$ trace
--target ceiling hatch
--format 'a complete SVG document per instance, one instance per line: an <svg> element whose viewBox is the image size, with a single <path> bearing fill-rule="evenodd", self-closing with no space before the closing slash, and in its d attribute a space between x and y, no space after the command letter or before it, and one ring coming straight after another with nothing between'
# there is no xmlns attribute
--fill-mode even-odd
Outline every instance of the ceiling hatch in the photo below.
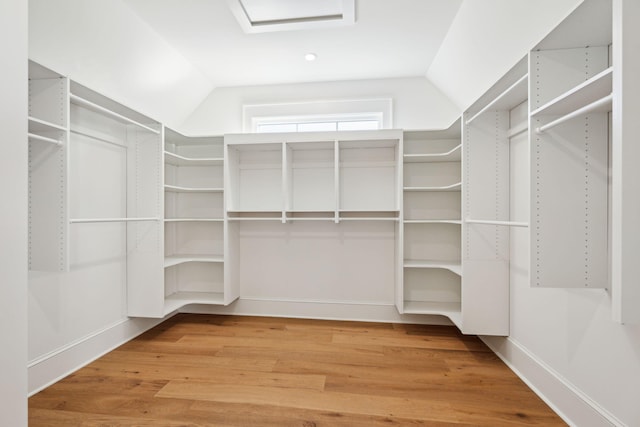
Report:
<svg viewBox="0 0 640 427"><path fill-rule="evenodd" d="M355 24L355 0L227 0L230 8L241 26L246 33L252 33L311 29L350 25Z"/></svg>

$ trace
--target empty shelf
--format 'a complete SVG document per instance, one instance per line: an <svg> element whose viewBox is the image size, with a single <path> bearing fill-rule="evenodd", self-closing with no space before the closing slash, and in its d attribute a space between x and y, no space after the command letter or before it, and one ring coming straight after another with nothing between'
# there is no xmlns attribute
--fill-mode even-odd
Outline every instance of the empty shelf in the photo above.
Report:
<svg viewBox="0 0 640 427"><path fill-rule="evenodd" d="M429 260L405 260L403 264L405 268L436 268L445 269L450 271L458 275L462 275L462 267L460 262L435 261Z"/></svg>
<svg viewBox="0 0 640 427"><path fill-rule="evenodd" d="M223 256L211 255L195 255L184 254L180 255L176 255L165 257L164 266L166 268L185 263L192 262L224 263L224 259Z"/></svg>
<svg viewBox="0 0 640 427"><path fill-rule="evenodd" d="M404 301L404 314L421 314L440 315L448 317L455 325L460 326L461 324L461 302L433 302L411 301Z"/></svg>
<svg viewBox="0 0 640 427"><path fill-rule="evenodd" d="M223 192L223 188L214 188L208 187L202 188L184 187L172 185L165 185L164 187L166 191L173 192L196 193Z"/></svg>
<svg viewBox="0 0 640 427"><path fill-rule="evenodd" d="M164 316L188 304L207 304L224 305L224 294L220 292L177 292L165 297L164 312Z"/></svg>
<svg viewBox="0 0 640 427"><path fill-rule="evenodd" d="M166 151L164 152L165 158L165 162L172 165L177 166L200 166L223 165L223 158L190 158Z"/></svg>
<svg viewBox="0 0 640 427"><path fill-rule="evenodd" d="M441 153L419 154L405 154L403 157L405 163L420 162L456 162L461 160L462 145L460 144L455 147L447 152Z"/></svg>

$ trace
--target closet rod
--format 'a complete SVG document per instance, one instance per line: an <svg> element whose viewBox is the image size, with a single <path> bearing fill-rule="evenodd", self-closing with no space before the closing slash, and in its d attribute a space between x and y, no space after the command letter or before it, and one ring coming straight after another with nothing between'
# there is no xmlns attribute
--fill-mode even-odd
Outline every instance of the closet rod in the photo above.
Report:
<svg viewBox="0 0 640 427"><path fill-rule="evenodd" d="M30 139L51 143L62 147L63 143L55 139L35 134L32 133L28 133L29 140Z"/></svg>
<svg viewBox="0 0 640 427"><path fill-rule="evenodd" d="M528 78L528 74L525 74L512 85L499 95L492 101L483 108L473 116L464 123L469 126L474 120L488 110L499 101L507 96Z"/></svg>
<svg viewBox="0 0 640 427"><path fill-rule="evenodd" d="M73 129L69 130L72 134L76 134L82 136L101 142L116 146L122 148L127 148L127 146L123 144L108 140L107 139L96 136L80 131Z"/></svg>
<svg viewBox="0 0 640 427"><path fill-rule="evenodd" d="M110 116L117 119L137 126L151 132L155 134L160 134L160 131L154 129L113 111L87 100L74 94L70 94L70 99L78 105L87 107Z"/></svg>
<svg viewBox="0 0 640 427"><path fill-rule="evenodd" d="M612 101L613 96L614 95L610 94L602 98L565 115L542 126L536 128L536 133L542 133L558 125L568 121L574 118L588 113L599 109L604 106L609 105Z"/></svg>
<svg viewBox="0 0 640 427"><path fill-rule="evenodd" d="M479 220L467 219L464 223L471 224L496 225L501 226L527 227L530 225L525 222L506 221L488 220Z"/></svg>
<svg viewBox="0 0 640 427"><path fill-rule="evenodd" d="M132 222L155 221L160 221L160 218L154 217L128 218L119 218L92 218L70 219L68 223L97 223L118 222Z"/></svg>

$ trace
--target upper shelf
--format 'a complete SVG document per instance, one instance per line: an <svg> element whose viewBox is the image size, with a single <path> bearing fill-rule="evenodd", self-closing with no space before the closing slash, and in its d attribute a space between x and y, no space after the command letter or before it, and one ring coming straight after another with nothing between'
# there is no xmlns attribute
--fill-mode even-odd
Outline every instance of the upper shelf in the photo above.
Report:
<svg viewBox="0 0 640 427"><path fill-rule="evenodd" d="M473 121L487 111L509 110L525 101L528 96L528 74L526 74L521 77L513 84L495 98L479 111L466 121L466 125L470 125Z"/></svg>
<svg viewBox="0 0 640 427"><path fill-rule="evenodd" d="M419 154L404 154L403 158L405 163L420 162L456 162L461 160L462 145L460 144L446 152L441 153Z"/></svg>
<svg viewBox="0 0 640 427"><path fill-rule="evenodd" d="M223 165L223 158L191 158L183 156L167 151L164 152L165 158L165 162L172 165L177 166L202 166Z"/></svg>
<svg viewBox="0 0 640 427"><path fill-rule="evenodd" d="M606 97L612 93L612 81L613 69L610 67L559 96L537 109L531 112L531 116L544 115L561 115L570 113ZM610 109L610 106L603 106L604 110Z"/></svg>

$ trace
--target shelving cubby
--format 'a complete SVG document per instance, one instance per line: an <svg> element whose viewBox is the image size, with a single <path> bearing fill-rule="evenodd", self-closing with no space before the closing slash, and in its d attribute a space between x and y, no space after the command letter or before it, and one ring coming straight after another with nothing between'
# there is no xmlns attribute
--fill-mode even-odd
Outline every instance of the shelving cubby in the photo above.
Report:
<svg viewBox="0 0 640 427"><path fill-rule="evenodd" d="M403 211L401 240L402 244L402 287L398 290L397 307L402 313L439 315L448 317L456 326L460 324L461 296L461 157L460 124L457 120L449 129L437 131L404 131L403 172Z"/></svg>
<svg viewBox="0 0 640 427"><path fill-rule="evenodd" d="M285 145L286 166L284 179L286 184L285 203L288 219L309 219L314 218L323 219L328 217L333 218L337 207L336 198L336 174L335 157L336 145L335 141L316 141L312 142L290 142Z"/></svg>
<svg viewBox="0 0 640 427"><path fill-rule="evenodd" d="M227 232L225 220L224 191L224 137L189 137L165 128L164 161L165 218L164 223L164 315L188 304L228 304L232 298L230 292L225 292L225 236Z"/></svg>
<svg viewBox="0 0 640 427"><path fill-rule="evenodd" d="M68 78L29 60L28 105L28 207L28 228L28 269L35 271L67 271L69 267L68 247L68 200L67 189L68 173L69 83Z"/></svg>
<svg viewBox="0 0 640 427"><path fill-rule="evenodd" d="M400 210L401 189L401 150L400 137L396 138L382 139L376 138L338 141L338 194L338 209L341 216L347 217L349 212L394 212Z"/></svg>

